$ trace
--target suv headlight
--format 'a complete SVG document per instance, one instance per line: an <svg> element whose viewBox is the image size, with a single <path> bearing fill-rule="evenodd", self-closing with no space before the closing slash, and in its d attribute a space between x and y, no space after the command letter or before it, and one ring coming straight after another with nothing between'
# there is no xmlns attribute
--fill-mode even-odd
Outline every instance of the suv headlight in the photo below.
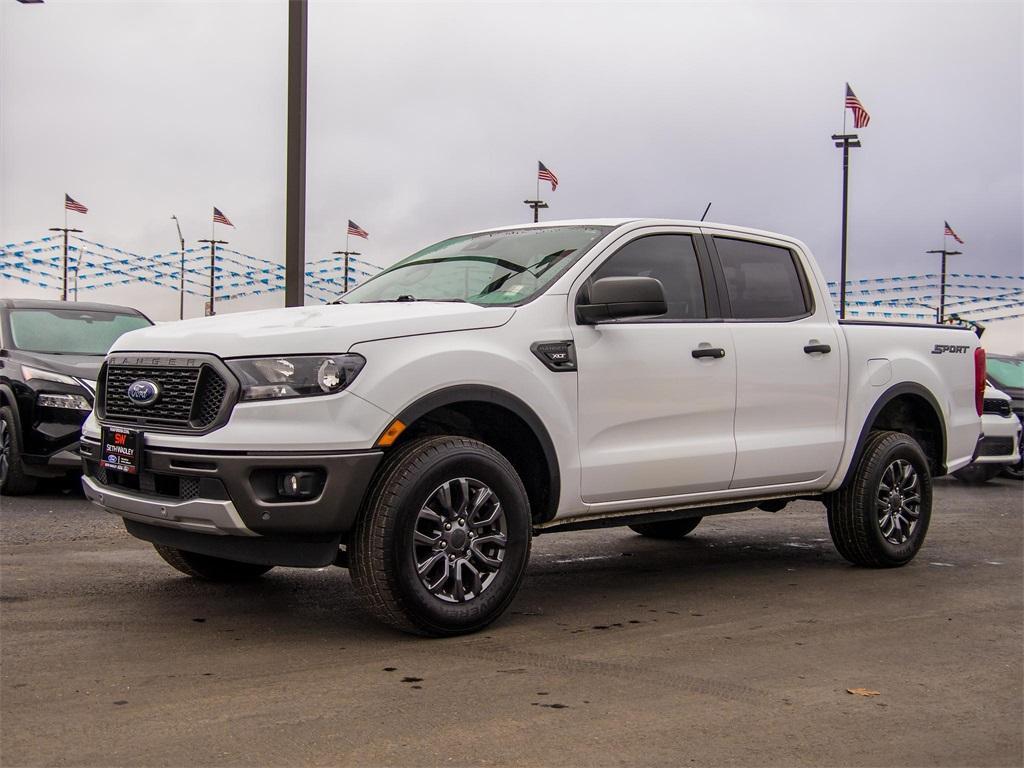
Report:
<svg viewBox="0 0 1024 768"><path fill-rule="evenodd" d="M337 393L346 388L355 378L365 363L365 358L357 354L339 354L257 358L245 358L226 360L227 364L242 384L241 399L246 401L313 396Z"/></svg>
<svg viewBox="0 0 1024 768"><path fill-rule="evenodd" d="M80 383L73 377L46 370L39 369L24 365L21 368L24 381L37 380L76 386L80 386Z"/></svg>

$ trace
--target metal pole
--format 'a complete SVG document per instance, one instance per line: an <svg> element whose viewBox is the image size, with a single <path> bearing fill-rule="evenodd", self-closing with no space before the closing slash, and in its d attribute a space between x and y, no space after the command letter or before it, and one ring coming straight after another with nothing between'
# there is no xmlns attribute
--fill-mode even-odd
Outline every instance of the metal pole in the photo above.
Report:
<svg viewBox="0 0 1024 768"><path fill-rule="evenodd" d="M848 143L843 141L843 181L842 204L841 245L840 312L840 319L845 318L846 298L847 263L848 202L848 182L849 152Z"/></svg>
<svg viewBox="0 0 1024 768"><path fill-rule="evenodd" d="M209 316L215 315L215 261L216 245L221 244L228 244L228 241L217 240L212 238L208 240L204 239L197 242L210 244L210 267L209 290Z"/></svg>
<svg viewBox="0 0 1024 768"><path fill-rule="evenodd" d="M941 325L944 321L945 317L945 296L946 292L947 260L948 256L955 255L961 255L961 251L950 251L944 247L940 250L930 250L925 252L929 254L941 254L941 268L940 301L937 310L937 323Z"/></svg>
<svg viewBox="0 0 1024 768"><path fill-rule="evenodd" d="M946 289L947 257L948 252L944 247L943 250L941 264L941 279L940 292L939 315L939 325L944 322L945 299Z"/></svg>
<svg viewBox="0 0 1024 768"><path fill-rule="evenodd" d="M286 276L285 299L286 306L301 306L304 302L304 286L305 260L304 256L305 210L306 113L307 35L308 8L306 0L289 0L287 128L286 254Z"/></svg>
<svg viewBox="0 0 1024 768"><path fill-rule="evenodd" d="M180 247L179 303L179 319L184 319L184 304L185 280L184 276L185 266L185 242L177 216L172 214L172 218L176 224Z"/></svg>
<svg viewBox="0 0 1024 768"><path fill-rule="evenodd" d="M61 227L49 228L49 231L63 232L63 251L62 268L63 276L61 301L67 301L68 287L68 233L79 233L83 230L66 227Z"/></svg>
<svg viewBox="0 0 1024 768"><path fill-rule="evenodd" d="M848 223L848 187L849 165L849 148L854 147L861 147L857 134L848 134L844 133L831 136L836 146L843 148L843 179L841 233L840 306L839 315L840 319L845 319L846 303L847 257Z"/></svg>
<svg viewBox="0 0 1024 768"><path fill-rule="evenodd" d="M331 252L335 255L344 255L344 292L349 291L349 274L350 268L349 263L350 256L358 256L362 254L359 252L351 251L346 247L346 250ZM346 240L346 246L348 245L348 237Z"/></svg>

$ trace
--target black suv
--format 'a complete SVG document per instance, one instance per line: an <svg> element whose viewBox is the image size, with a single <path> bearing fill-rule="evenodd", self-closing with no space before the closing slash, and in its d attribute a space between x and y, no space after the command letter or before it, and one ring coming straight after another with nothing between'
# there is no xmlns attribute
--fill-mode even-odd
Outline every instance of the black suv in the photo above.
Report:
<svg viewBox="0 0 1024 768"><path fill-rule="evenodd" d="M96 379L107 352L115 340L126 332L153 324L145 315L131 308L99 304L0 298L0 495L14 495L32 492L38 478L50 478L81 471L81 458L78 451L82 423L92 409Z"/></svg>

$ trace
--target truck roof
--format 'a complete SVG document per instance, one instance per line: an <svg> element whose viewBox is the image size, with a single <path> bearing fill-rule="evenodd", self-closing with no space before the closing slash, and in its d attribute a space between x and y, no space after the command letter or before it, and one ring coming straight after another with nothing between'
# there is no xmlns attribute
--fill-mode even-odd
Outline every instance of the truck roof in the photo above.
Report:
<svg viewBox="0 0 1024 768"><path fill-rule="evenodd" d="M619 227L627 225L650 226L676 226L701 227L709 229L722 230L783 240L801 244L797 239L789 235L753 228L715 222L679 219L644 217L633 217L631 218L586 218L546 221L535 223L523 223L485 229L466 234L474 234L514 229L540 228L558 226L586 226Z"/></svg>

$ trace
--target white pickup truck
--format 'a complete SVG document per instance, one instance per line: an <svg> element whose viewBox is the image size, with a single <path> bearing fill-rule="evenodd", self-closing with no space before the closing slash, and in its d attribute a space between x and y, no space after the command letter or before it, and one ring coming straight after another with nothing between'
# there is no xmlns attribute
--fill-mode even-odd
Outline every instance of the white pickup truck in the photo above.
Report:
<svg viewBox="0 0 1024 768"><path fill-rule="evenodd" d="M984 353L972 332L955 328L838 321L821 272L804 244L789 237L731 226L685 221L639 219L568 221L476 232L442 241L406 258L328 305L251 312L159 325L119 338L101 371L95 409L84 427L85 494L123 519L129 533L149 542L170 565L194 577L218 580L254 579L275 566L346 566L366 606L378 619L413 633L448 635L478 630L497 618L514 598L526 567L534 534L626 524L642 535L673 540L693 531L703 516L755 508L776 512L794 498L822 501L837 551L859 566L888 567L909 563L924 542L932 503L932 478L969 465L978 447L985 376Z"/></svg>

